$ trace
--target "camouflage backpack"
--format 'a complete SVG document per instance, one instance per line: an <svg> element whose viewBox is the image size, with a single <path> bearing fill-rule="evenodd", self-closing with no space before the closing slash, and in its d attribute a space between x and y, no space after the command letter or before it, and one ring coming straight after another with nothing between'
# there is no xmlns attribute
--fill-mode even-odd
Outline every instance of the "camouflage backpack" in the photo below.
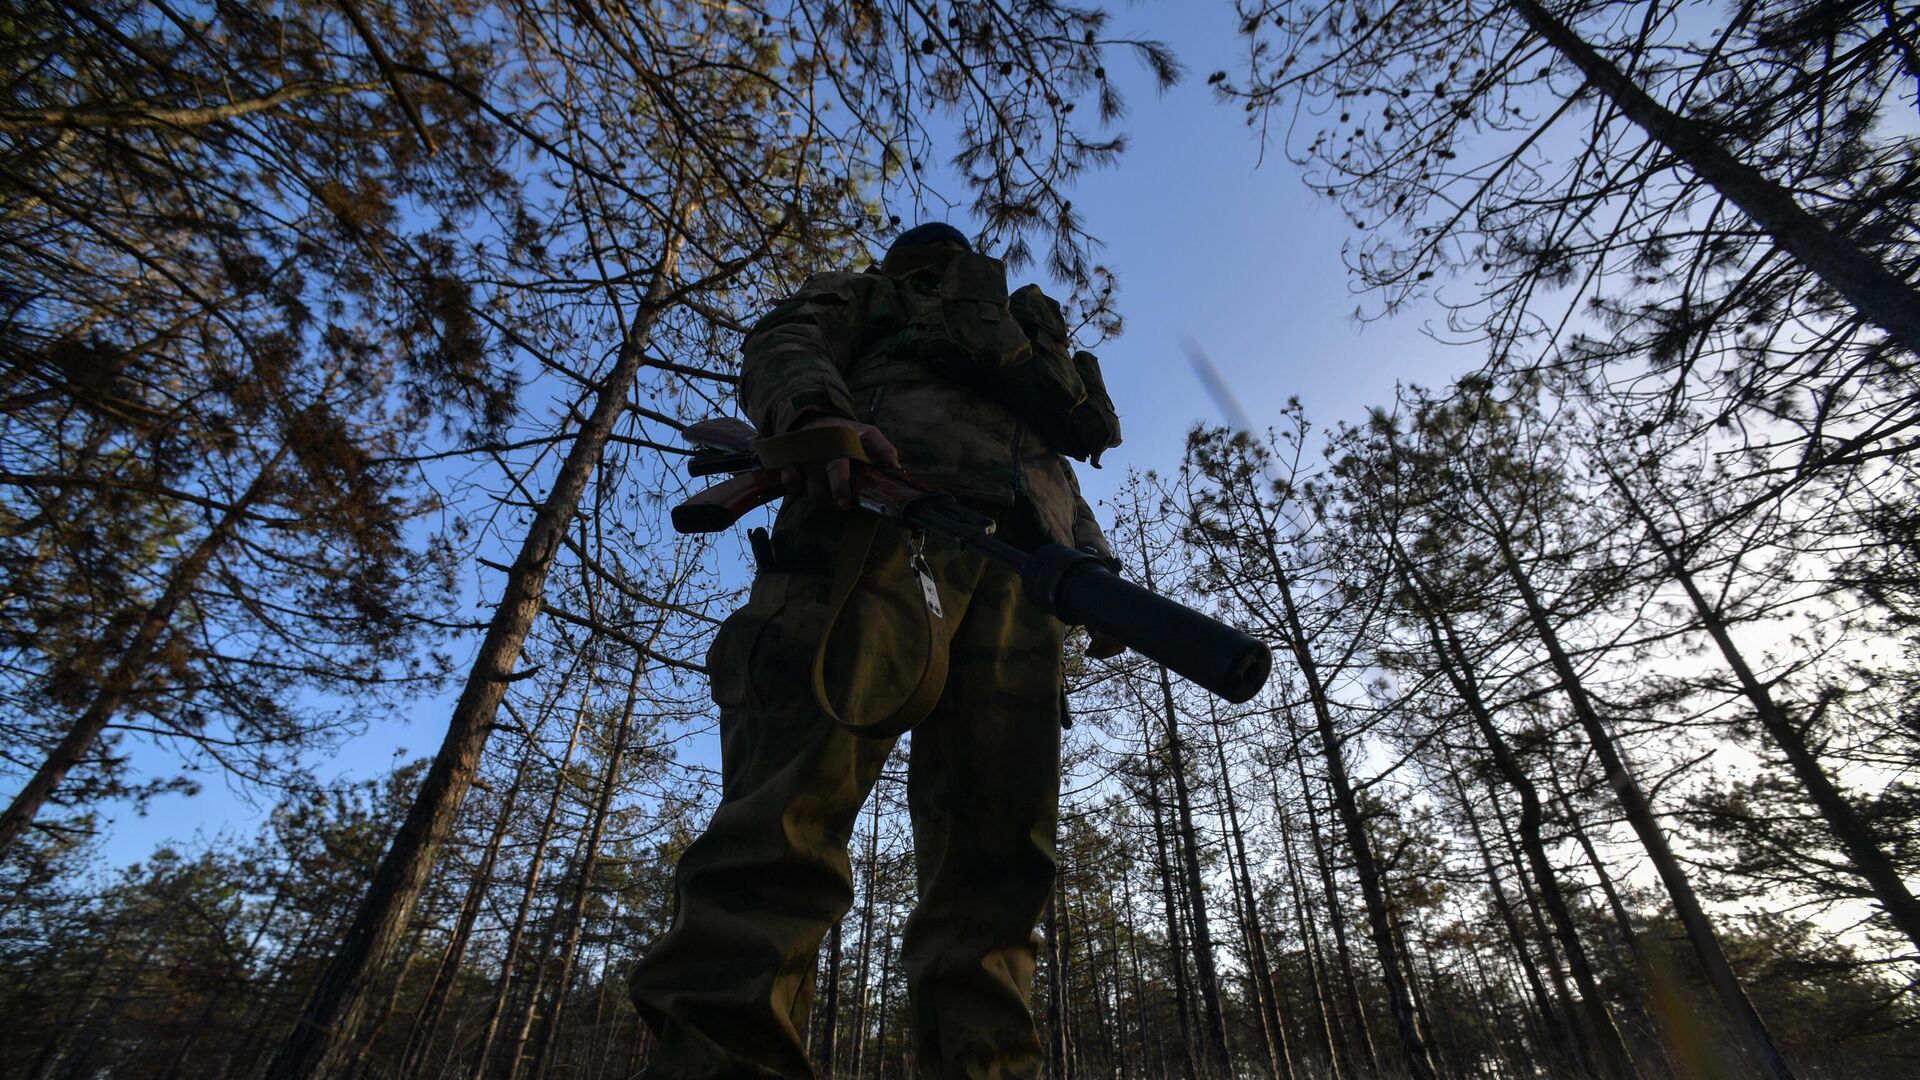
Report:
<svg viewBox="0 0 1920 1080"><path fill-rule="evenodd" d="M987 256L963 252L947 263L935 289L906 285L899 292L910 313L907 325L886 339L879 348L890 355L910 355L955 381L975 386L1007 407L1056 451L1097 465L1101 453L1121 443L1118 416L1106 390L1096 357L1088 351L1072 351L1061 307L1034 284L1007 295L1004 263Z"/></svg>

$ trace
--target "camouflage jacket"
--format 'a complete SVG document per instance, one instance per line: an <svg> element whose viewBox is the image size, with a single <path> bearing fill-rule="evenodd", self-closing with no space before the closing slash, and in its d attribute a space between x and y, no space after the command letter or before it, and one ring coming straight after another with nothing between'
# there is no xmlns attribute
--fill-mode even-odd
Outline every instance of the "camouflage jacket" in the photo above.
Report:
<svg viewBox="0 0 1920 1080"><path fill-rule="evenodd" d="M1108 547L1069 463L1007 408L982 391L949 378L925 358L948 344L929 332L923 315L938 285L938 274L924 271L893 277L872 269L864 273L827 272L815 275L753 326L745 341L740 394L749 417L763 433L780 434L823 414L873 423L894 443L908 472L991 514L1024 504L1050 539L1108 556ZM1064 349L1066 342L1021 340L1019 346ZM1021 299L1049 301L1031 285Z"/></svg>

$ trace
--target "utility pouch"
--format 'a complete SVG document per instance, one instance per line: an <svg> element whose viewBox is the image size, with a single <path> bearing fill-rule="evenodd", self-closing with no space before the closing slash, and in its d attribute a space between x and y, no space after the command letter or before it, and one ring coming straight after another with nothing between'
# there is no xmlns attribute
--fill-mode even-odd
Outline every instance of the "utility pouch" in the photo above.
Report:
<svg viewBox="0 0 1920 1080"><path fill-rule="evenodd" d="M1061 307L1036 285L1027 285L1009 297L1009 310L1033 345L1031 360L1008 376L998 388L1000 399L1055 451L1096 464L1101 453L1120 443L1119 421L1094 355L1081 350L1069 356L1070 341Z"/></svg>
<svg viewBox="0 0 1920 1080"><path fill-rule="evenodd" d="M1102 453L1121 444L1122 437L1118 414L1105 386L1097 356L1081 349L1073 354L1072 362L1086 392L1085 399L1068 414L1068 421L1070 446L1060 449L1071 456L1082 458L1097 468Z"/></svg>

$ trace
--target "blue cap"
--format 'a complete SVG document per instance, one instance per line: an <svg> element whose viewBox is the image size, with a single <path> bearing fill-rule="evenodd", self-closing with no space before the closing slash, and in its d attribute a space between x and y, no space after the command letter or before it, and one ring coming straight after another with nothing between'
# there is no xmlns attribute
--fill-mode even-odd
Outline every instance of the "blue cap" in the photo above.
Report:
<svg viewBox="0 0 1920 1080"><path fill-rule="evenodd" d="M943 241L957 242L964 250L972 251L971 245L966 235L953 226L943 222L929 222L917 226L900 233L894 240L888 251L904 246L917 245L929 245Z"/></svg>

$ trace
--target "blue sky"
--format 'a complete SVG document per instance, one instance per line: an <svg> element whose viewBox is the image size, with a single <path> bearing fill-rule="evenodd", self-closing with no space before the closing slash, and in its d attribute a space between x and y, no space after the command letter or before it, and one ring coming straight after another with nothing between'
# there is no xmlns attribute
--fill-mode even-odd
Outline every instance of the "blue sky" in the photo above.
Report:
<svg viewBox="0 0 1920 1080"><path fill-rule="evenodd" d="M1188 70L1182 84L1158 96L1141 66L1130 59L1110 62L1127 95L1129 148L1118 167L1093 177L1075 196L1075 206L1105 245L1101 260L1118 274L1125 334L1101 349L1103 373L1121 414L1127 442L1105 458L1102 471L1081 470L1089 497L1105 495L1130 468L1169 470L1177 464L1185 435L1197 421L1226 421L1189 366L1188 341L1205 351L1256 426L1269 421L1290 396L1300 396L1317 430L1362 417L1367 406L1390 400L1396 380L1444 382L1449 372L1468 369L1480 359L1472 351L1441 346L1421 334L1418 312L1363 325L1352 316L1359 303L1340 253L1352 227L1331 203L1310 195L1294 166L1270 147L1265 159L1239 105L1216 102L1205 76L1218 69L1238 75L1243 65L1231 6L1154 4L1118 11L1118 31L1167 40Z"/></svg>
<svg viewBox="0 0 1920 1080"><path fill-rule="evenodd" d="M1362 298L1353 293L1340 250L1353 230L1332 205L1309 194L1292 164L1270 147L1265 160L1239 106L1215 101L1205 76L1218 69L1238 75L1243 64L1231 5L1158 3L1116 9L1113 34L1166 40L1188 70L1182 84L1159 96L1143 66L1118 51L1107 62L1127 97L1129 149L1116 167L1090 176L1072 196L1087 225L1104 243L1099 260L1117 274L1125 333L1100 349L1104 374L1121 413L1127 442L1106 456L1103 470L1081 469L1083 488L1096 503L1112 492L1131 468L1173 470L1187 431L1197 422L1226 420L1188 365L1188 341L1206 351L1256 426L1271 419L1290 396L1300 396L1317 431L1361 418L1369 405L1388 402L1396 380L1439 384L1479 363L1476 350L1439 345L1422 334L1419 311L1364 325L1352 317ZM240 798L215 775L200 796L156 798L147 817L112 809L103 853L112 865L144 858L161 842L193 843L195 834L251 833L264 810ZM390 769L399 748L416 757L437 748L456 685L442 695L405 705L318 768L321 774L369 778ZM972 233L978 224L955 215L953 222ZM468 642L454 650L457 661L472 652Z"/></svg>

